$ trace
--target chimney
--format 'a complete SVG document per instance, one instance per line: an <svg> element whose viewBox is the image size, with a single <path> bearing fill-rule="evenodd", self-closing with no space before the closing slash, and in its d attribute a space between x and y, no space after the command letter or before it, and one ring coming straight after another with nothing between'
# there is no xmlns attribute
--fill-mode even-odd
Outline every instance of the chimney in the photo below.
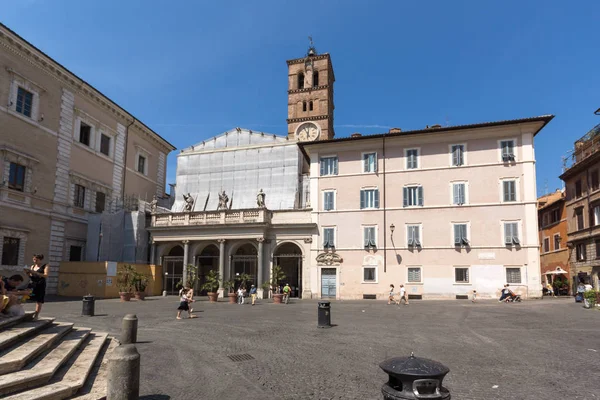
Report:
<svg viewBox="0 0 600 400"><path fill-rule="evenodd" d="M356 132L352 134L351 133L351 138L357 138L362 136L362 134L360 133Z"/></svg>
<svg viewBox="0 0 600 400"><path fill-rule="evenodd" d="M401 131L401 128L390 128L389 133L401 133L402 129Z"/></svg>

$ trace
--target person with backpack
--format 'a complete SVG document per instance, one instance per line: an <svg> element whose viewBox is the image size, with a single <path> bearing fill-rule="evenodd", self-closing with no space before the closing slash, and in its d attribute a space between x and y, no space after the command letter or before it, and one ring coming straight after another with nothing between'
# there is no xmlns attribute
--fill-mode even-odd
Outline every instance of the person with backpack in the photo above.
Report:
<svg viewBox="0 0 600 400"><path fill-rule="evenodd" d="M285 304L288 304L289 299L291 291L291 288L287 282L283 289L283 300Z"/></svg>

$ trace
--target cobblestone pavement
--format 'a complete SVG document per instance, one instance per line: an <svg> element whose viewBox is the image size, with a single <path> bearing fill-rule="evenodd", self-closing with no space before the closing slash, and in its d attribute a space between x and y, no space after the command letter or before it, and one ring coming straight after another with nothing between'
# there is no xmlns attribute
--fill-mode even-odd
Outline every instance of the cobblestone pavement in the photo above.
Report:
<svg viewBox="0 0 600 400"><path fill-rule="evenodd" d="M317 302L296 300L287 305L276 305L264 300L254 307L247 305L211 304L206 301L195 302L198 319L175 320L177 297L154 297L142 302L121 303L117 300L97 300L95 317L81 317L81 300L57 300L46 303L43 314L118 335L123 314L134 313L139 317L138 348L142 356L142 394L148 399L244 399L248 398L305 399L382 399L381 386L388 378L377 365L388 357L414 355L439 361L451 369L444 385L450 389L453 399L600 399L600 312L584 309L571 299L527 301L519 304L501 304L496 301L412 301L409 306L389 306L380 301L332 301L332 329L317 329ZM253 360L233 362L228 355L250 354Z"/></svg>

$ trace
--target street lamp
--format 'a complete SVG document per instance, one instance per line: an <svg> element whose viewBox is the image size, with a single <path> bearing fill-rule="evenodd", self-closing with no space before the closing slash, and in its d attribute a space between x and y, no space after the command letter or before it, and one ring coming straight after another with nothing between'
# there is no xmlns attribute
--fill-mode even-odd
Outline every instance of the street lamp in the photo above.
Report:
<svg viewBox="0 0 600 400"><path fill-rule="evenodd" d="M166 297L167 293L166 288L166 284L168 276L168 272L165 272L164 275L165 275L163 285L163 297Z"/></svg>

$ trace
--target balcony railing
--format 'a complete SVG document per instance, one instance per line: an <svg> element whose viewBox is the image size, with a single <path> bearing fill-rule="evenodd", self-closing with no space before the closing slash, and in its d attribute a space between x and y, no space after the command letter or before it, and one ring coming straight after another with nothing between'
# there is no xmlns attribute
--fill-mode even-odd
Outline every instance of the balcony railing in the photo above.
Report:
<svg viewBox="0 0 600 400"><path fill-rule="evenodd" d="M266 209L248 209L246 210L212 211L204 212L185 212L158 214L152 215L152 227L168 227L213 225L270 223L270 211Z"/></svg>

